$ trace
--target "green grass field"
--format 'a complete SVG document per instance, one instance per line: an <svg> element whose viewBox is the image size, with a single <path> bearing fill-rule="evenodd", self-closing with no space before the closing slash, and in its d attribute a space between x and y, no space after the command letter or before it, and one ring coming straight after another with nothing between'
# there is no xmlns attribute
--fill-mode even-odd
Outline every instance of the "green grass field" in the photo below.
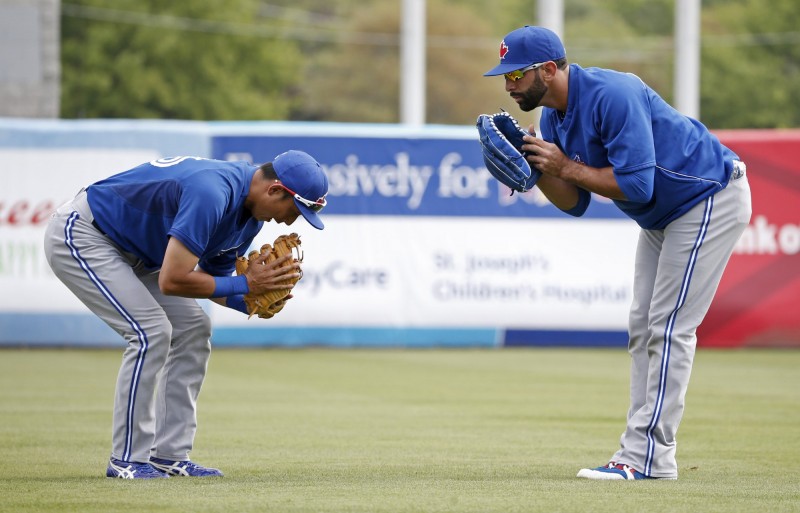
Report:
<svg viewBox="0 0 800 513"><path fill-rule="evenodd" d="M0 510L11 512L145 512L149 511L288 512L550 512L639 511L662 512L779 512L800 510L800 351L698 351L679 440L679 481L593 482L574 478L578 468L603 464L616 448L627 407L628 355L622 350L515 349L507 350L215 350L199 405L199 430L192 459L226 472L222 479L175 478L156 482L112 480L103 477L108 456L113 388L122 350L0 350Z"/></svg>

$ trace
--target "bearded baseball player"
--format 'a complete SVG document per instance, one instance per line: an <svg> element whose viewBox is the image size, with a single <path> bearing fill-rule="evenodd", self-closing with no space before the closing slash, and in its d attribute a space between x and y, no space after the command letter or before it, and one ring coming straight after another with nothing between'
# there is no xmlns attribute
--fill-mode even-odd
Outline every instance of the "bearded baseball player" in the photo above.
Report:
<svg viewBox="0 0 800 513"><path fill-rule="evenodd" d="M567 62L565 48L557 35L544 27L526 26L510 32L500 44L500 62L484 76L504 76L505 89L525 113L542 105L541 138L524 134L522 146L524 171L500 172L504 164L489 154L486 167L504 184L521 177L512 188L523 192L534 185L559 209L575 217L585 213L593 193L610 199L641 227L635 259L633 299L629 317L630 405L619 448L605 465L579 470L577 477L600 480L677 479L676 434L681 420L696 347L696 329L706 315L732 251L751 216L751 197L744 163L698 121L678 113L636 75L598 68L585 68ZM481 136L482 144L496 136L496 131Z"/></svg>
<svg viewBox="0 0 800 513"><path fill-rule="evenodd" d="M288 256L267 264L263 255L241 275L232 276L237 256L244 255L266 221L290 225L301 215L318 230L324 227L318 213L324 205L329 182L320 165L307 153L290 151L259 167L242 162L228 162L192 157L179 157L155 160L88 186L55 212L47 228L44 243L47 260L57 277L94 313L118 333L126 343L115 391L111 455L106 474L110 478L143 479L182 476L202 477L223 476L221 471L194 463L189 458L197 428L196 403L205 376L210 353L211 323L195 298L209 298L222 305L247 313L244 295L287 288L285 281L300 278L298 264Z"/></svg>

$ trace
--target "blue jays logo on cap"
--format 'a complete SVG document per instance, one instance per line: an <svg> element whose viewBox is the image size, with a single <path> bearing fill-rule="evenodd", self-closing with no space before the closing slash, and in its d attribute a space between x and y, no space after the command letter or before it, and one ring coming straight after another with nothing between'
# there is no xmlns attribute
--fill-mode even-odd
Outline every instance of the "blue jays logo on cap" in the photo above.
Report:
<svg viewBox="0 0 800 513"><path fill-rule="evenodd" d="M557 34L547 28L535 26L525 26L508 33L500 44L500 64L485 73L484 76L491 76L500 75L524 68L533 64L558 60L566 57L566 52L562 43Z"/></svg>

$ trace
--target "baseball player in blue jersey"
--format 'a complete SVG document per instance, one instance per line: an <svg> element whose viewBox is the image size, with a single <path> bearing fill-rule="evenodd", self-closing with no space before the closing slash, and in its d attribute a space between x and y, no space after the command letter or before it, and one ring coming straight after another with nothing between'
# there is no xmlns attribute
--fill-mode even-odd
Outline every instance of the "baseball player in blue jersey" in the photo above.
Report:
<svg viewBox="0 0 800 513"><path fill-rule="evenodd" d="M676 434L682 415L696 344L695 332L708 310L730 256L751 215L751 196L743 162L697 121L677 112L634 74L568 64L564 47L556 33L542 27L526 26L509 33L501 44L499 64L484 75L505 77L505 89L524 112L542 105L541 138L525 136L528 163L543 173L536 185L555 206L574 217L585 213L592 193L609 198L641 227L635 260L633 300L629 318L629 352L631 357L630 406L620 447L605 466L581 469L577 477L592 479L677 479Z"/></svg>
<svg viewBox="0 0 800 513"><path fill-rule="evenodd" d="M196 403L205 375L210 354L211 322L194 298L205 298L246 313L243 295L285 288L282 280L299 277L298 266L281 266L289 256L267 265L263 254L259 265L250 265L245 275L232 276L237 256L244 255L266 221L290 225L301 215L316 229L324 229L318 213L324 205L329 183L320 165L308 153L290 151L261 166L192 157L158 159L90 185L54 213L45 234L45 255L56 276L93 312L123 337L127 344L117 381L114 406L111 456L106 476L132 479L177 476L223 476L219 470L198 465L189 459L196 431Z"/></svg>

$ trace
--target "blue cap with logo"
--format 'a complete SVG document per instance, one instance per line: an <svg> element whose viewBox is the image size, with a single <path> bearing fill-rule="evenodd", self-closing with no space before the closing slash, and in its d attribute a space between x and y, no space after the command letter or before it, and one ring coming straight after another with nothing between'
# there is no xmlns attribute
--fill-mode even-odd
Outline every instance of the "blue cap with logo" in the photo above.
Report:
<svg viewBox="0 0 800 513"><path fill-rule="evenodd" d="M289 150L275 157L272 163L278 178L283 185L295 193L294 201L303 216L313 227L322 230L325 226L317 213L324 207L326 202L325 197L328 191L328 179L320 164L312 157L304 152L296 150Z"/></svg>
<svg viewBox="0 0 800 513"><path fill-rule="evenodd" d="M546 28L537 26L525 26L509 33L502 41L500 47L500 64L485 73L484 76L493 76L500 75L524 68L534 64L566 58L566 51L558 35Z"/></svg>

